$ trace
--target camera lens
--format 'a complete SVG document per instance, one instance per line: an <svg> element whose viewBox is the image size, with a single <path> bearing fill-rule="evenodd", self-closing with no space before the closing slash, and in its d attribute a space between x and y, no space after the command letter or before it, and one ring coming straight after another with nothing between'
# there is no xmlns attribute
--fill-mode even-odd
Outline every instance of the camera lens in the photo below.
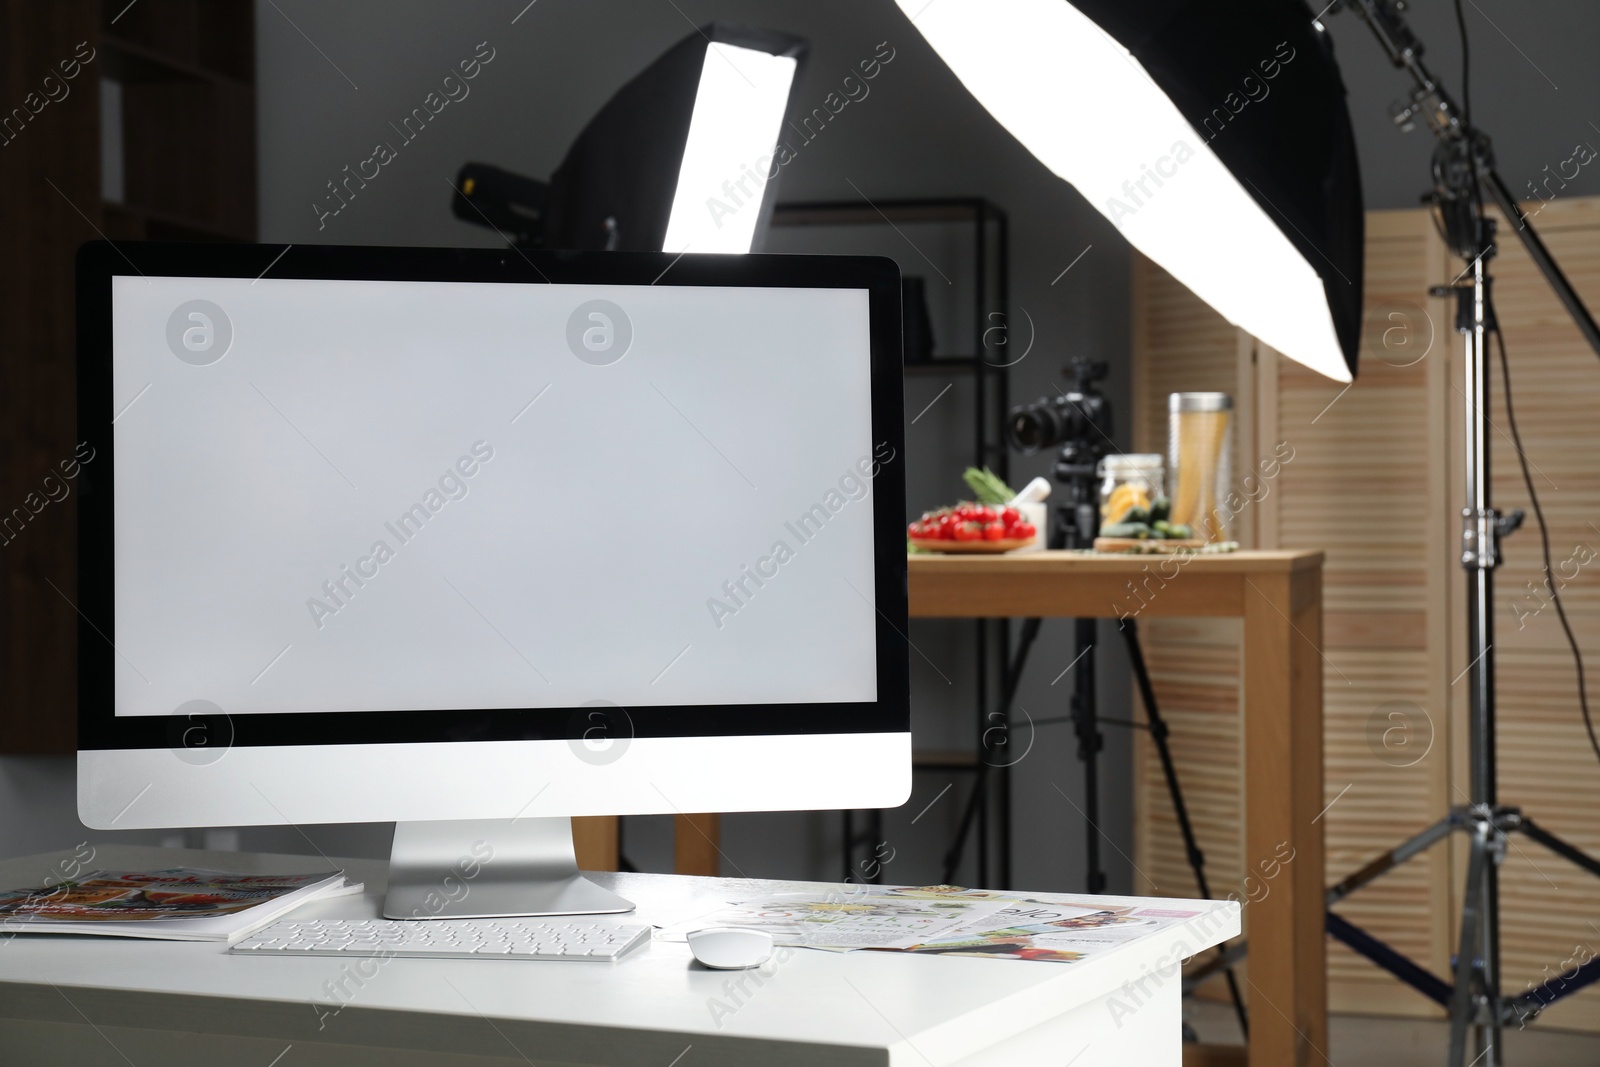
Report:
<svg viewBox="0 0 1600 1067"><path fill-rule="evenodd" d="M1035 451L1043 446L1044 436L1036 413L1026 408L1013 413L1009 428L1012 444L1018 449L1029 452Z"/></svg>
<svg viewBox="0 0 1600 1067"><path fill-rule="evenodd" d="M1063 414L1058 403L1045 398L1041 398L1031 403L1013 408L1008 415L1006 430L1009 444L1019 451L1030 453L1052 446L1064 440L1066 427L1063 423Z"/></svg>

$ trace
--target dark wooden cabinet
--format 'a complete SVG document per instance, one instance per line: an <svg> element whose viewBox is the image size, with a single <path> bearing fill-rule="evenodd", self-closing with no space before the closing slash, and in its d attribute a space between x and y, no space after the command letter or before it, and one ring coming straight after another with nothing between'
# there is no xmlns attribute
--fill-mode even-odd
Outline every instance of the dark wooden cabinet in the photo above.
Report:
<svg viewBox="0 0 1600 1067"><path fill-rule="evenodd" d="M75 747L77 665L76 472L84 461L76 435L74 258L78 247L87 240L254 240L256 228L256 192L253 5L249 0L56 0L0 0L0 261L6 265L0 280L0 753L68 753ZM93 621L109 640L110 619ZM102 114L102 98L120 103Z"/></svg>

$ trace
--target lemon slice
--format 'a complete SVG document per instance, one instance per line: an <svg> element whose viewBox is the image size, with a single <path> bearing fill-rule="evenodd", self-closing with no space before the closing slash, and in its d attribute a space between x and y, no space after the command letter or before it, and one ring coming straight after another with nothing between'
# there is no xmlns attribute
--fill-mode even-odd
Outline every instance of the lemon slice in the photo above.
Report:
<svg viewBox="0 0 1600 1067"><path fill-rule="evenodd" d="M1150 499L1147 491L1141 486L1129 483L1122 483L1114 489L1101 510L1102 525L1121 522L1131 509L1136 508L1149 509Z"/></svg>

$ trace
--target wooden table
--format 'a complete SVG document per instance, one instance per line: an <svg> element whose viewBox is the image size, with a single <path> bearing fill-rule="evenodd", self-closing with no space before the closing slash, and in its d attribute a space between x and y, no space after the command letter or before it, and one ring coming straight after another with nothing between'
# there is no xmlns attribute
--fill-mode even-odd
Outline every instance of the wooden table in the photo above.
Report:
<svg viewBox="0 0 1600 1067"><path fill-rule="evenodd" d="M923 618L1223 616L1243 618L1244 813L1246 867L1270 859L1285 840L1295 851L1262 900L1249 906L1250 1067L1298 1067L1324 1063L1327 1044L1323 833L1318 818L1323 807L1322 699L1322 552L1256 551L1194 556L1110 556L1050 551L1015 555L913 555L909 561L910 615Z"/></svg>

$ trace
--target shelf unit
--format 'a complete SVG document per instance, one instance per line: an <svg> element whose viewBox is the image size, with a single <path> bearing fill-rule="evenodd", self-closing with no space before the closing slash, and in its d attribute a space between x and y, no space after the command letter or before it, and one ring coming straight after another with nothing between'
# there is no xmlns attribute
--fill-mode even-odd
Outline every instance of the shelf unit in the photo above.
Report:
<svg viewBox="0 0 1600 1067"><path fill-rule="evenodd" d="M990 467L1005 479L1009 473L1009 453L1001 433L1010 401L1007 366L987 337L994 326L1006 324L1009 310L1009 239L1006 212L985 199L965 197L880 200L790 202L774 205L772 227L889 226L932 223L967 227L971 242L972 288L970 354L904 364L906 376L970 375L972 379L972 465ZM942 770L970 775L973 783L987 783L982 796L968 797L979 805L976 822L977 882L990 884L990 851L996 852L1000 884L1010 884L1011 818L1009 767L997 766L989 776L983 773L986 733L995 727L990 711L998 704L993 690L1010 656L1009 630L1003 620L974 621L976 663L974 748L965 752L915 752L913 771ZM872 810L857 827L857 812L842 813L843 869L846 880L882 882L882 868L873 861L874 849L884 839L882 810ZM857 856L867 856L858 867Z"/></svg>
<svg viewBox="0 0 1600 1067"><path fill-rule="evenodd" d="M950 373L973 374L975 383L973 403L974 465L988 465L1005 478L1010 460L1000 432L1009 402L1006 368L999 359L984 358L990 349L985 338L997 314L1003 324L1009 308L1009 244L1007 216L998 206L979 198L934 198L839 202L825 201L777 203L771 219L771 227L898 225L920 223L966 224L971 227L974 274L970 355L942 357L903 365L907 374L917 376Z"/></svg>
<svg viewBox="0 0 1600 1067"><path fill-rule="evenodd" d="M120 202L104 201L105 232L110 239L254 241L256 237L256 165L253 6L250 0L145 0L129 7L125 0L102 0L102 76L120 85L122 131L110 141L122 145L123 194Z"/></svg>
<svg viewBox="0 0 1600 1067"><path fill-rule="evenodd" d="M6 104L26 108L7 129L0 150L0 220L7 285L0 286L0 318L7 326L0 353L0 616L0 754L65 754L75 750L77 649L76 484L63 470L75 453L75 253L89 240L251 241L257 233L254 9L251 0L56 0L48 4L7 4L0 59L8 88ZM102 195L105 168L122 175L121 195L112 201ZM114 82L120 91L104 93L121 108L102 110L102 80ZM103 158L108 147L118 149L118 159Z"/></svg>

